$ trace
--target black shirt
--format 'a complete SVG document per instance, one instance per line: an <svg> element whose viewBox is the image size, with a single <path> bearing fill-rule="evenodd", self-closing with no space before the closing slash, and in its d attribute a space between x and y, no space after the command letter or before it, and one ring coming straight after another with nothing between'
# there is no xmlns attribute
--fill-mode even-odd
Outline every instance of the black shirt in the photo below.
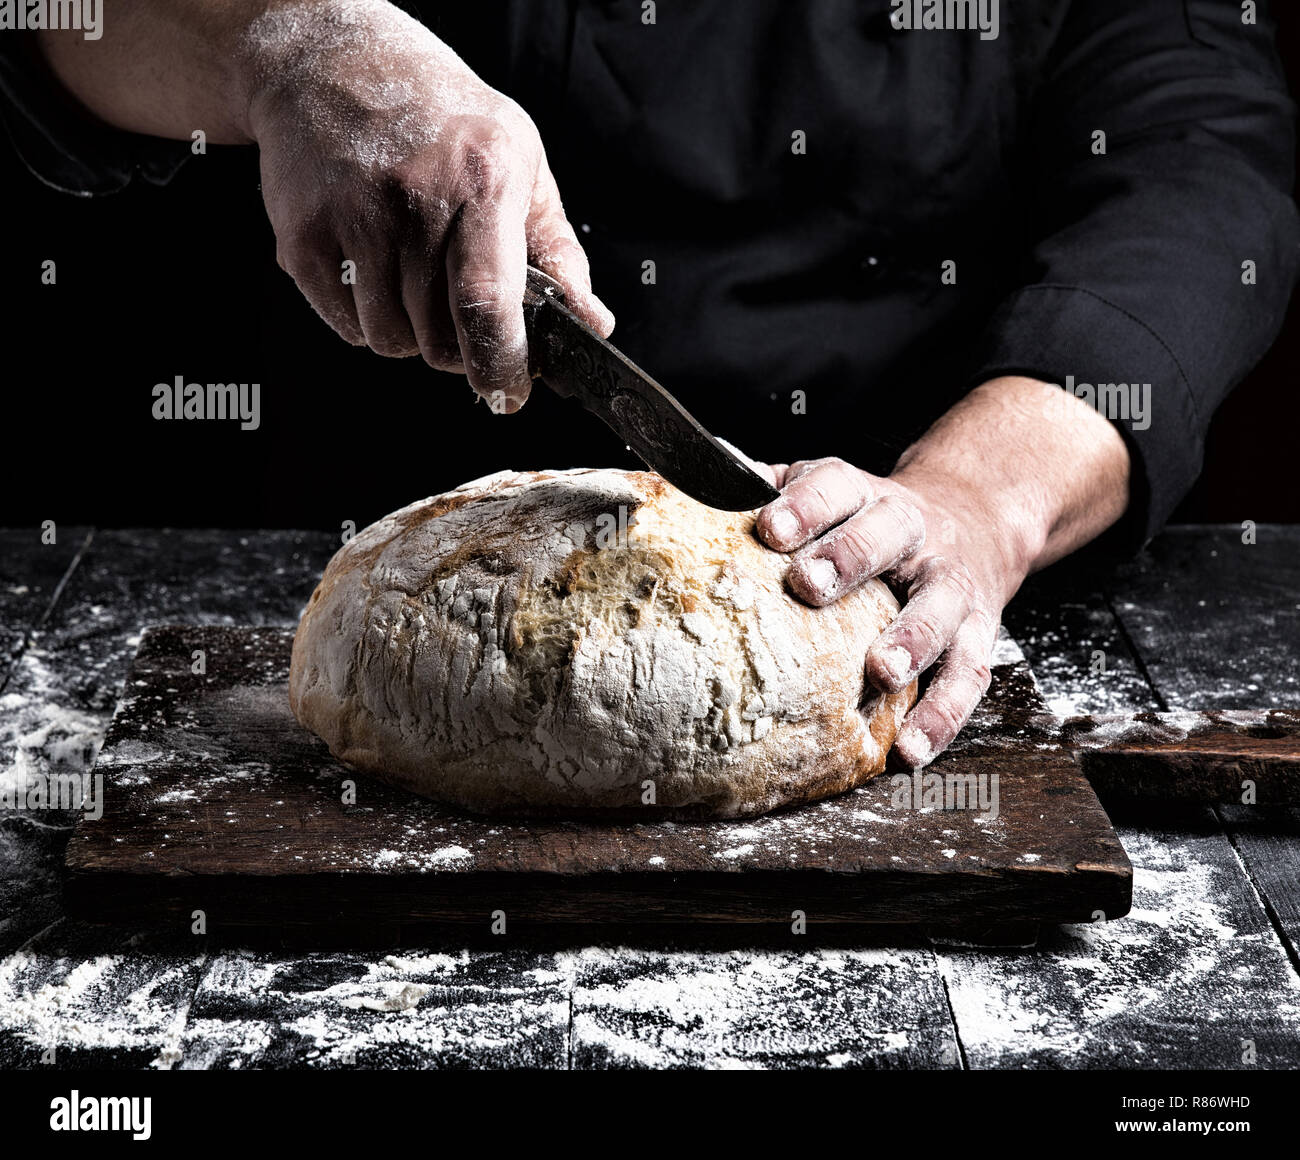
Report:
<svg viewBox="0 0 1300 1160"><path fill-rule="evenodd" d="M963 391L998 374L1022 373L1055 382L1152 384L1149 427L1118 421L1134 454L1135 504L1120 533L1134 546L1156 533L1198 473L1212 411L1276 337L1297 273L1297 213L1291 198L1294 114L1273 48L1266 3L1252 26L1229 0L1001 0L996 40L974 31L894 29L889 0L660 0L652 25L634 0L479 0L424 5L421 15L487 81L519 101L537 122L568 211L592 260L594 286L620 318L614 341L684 400L706 424L756 457L782 461L834 454L879 472ZM72 171L28 147L26 161L66 189ZM77 162L100 175L131 156L132 138L118 134L118 162ZM7 68L4 87L22 105L23 86ZM32 121L12 105L5 116L30 131Z"/></svg>

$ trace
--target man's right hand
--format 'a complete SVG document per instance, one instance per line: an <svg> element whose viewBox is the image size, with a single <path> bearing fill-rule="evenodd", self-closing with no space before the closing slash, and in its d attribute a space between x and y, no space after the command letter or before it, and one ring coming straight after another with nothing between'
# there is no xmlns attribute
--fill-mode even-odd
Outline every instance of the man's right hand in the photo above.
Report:
<svg viewBox="0 0 1300 1160"><path fill-rule="evenodd" d="M603 337L612 332L614 317L592 293L587 259L567 219L536 128L521 107L480 80L455 53L418 22L381 0L276 5L249 23L245 42L249 77L247 126L260 148L263 197L277 240L277 259L327 323L345 339L388 356L422 355L436 369L466 372L472 387L499 411L517 411L530 393L522 302L528 261L560 281L572 309Z"/></svg>

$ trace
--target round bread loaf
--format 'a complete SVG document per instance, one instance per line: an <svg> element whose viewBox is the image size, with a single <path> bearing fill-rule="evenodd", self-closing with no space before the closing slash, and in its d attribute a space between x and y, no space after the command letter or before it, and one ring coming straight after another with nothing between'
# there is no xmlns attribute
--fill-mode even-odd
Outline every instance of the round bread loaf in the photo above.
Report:
<svg viewBox="0 0 1300 1160"><path fill-rule="evenodd" d="M864 684L864 654L899 606L885 584L874 580L826 608L810 608L788 595L782 583L788 561L754 539L755 513L726 513L700 505L649 471L576 470L495 474L402 509L357 534L330 562L296 630L290 680L291 709L343 762L392 784L476 811L714 817L748 815L845 791L878 773L916 689L881 697Z"/></svg>

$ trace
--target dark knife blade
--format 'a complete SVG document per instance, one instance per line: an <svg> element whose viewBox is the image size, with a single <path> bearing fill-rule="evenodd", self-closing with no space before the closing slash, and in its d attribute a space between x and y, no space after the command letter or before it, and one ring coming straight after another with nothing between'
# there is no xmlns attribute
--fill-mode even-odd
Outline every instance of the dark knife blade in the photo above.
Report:
<svg viewBox="0 0 1300 1160"><path fill-rule="evenodd" d="M530 351L530 372L562 397L573 398L608 425L646 464L695 500L720 510L743 511L761 507L778 497L778 490L727 447L715 438L670 394L609 343L598 336L567 309L561 287L546 275L530 266L524 308Z"/></svg>

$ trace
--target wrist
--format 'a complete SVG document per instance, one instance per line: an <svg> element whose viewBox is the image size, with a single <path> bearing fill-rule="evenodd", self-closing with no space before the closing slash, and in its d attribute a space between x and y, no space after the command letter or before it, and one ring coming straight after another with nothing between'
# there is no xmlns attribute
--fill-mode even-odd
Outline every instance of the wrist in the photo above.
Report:
<svg viewBox="0 0 1300 1160"><path fill-rule="evenodd" d="M927 449L918 443L901 460L890 478L921 496L942 514L937 529L932 525L929 533L975 544L978 556L987 562L987 579L1004 601L1009 600L1040 557L1050 533L1052 515L1044 510L1040 497L1015 482L972 473L966 464L953 462L945 456L927 454Z"/></svg>
<svg viewBox="0 0 1300 1160"><path fill-rule="evenodd" d="M900 459L894 475L901 480L915 479L941 502L971 508L981 526L997 528L998 546L1008 565L1025 575L1063 557L1097 536L1121 517L1128 504L1129 454L1123 439L1112 423L1081 400L1052 384L1015 375L985 382L951 407Z"/></svg>
<svg viewBox="0 0 1300 1160"><path fill-rule="evenodd" d="M233 39L231 54L236 63L235 101L237 114L252 141L262 140L267 124L279 122L285 108L311 113L312 102L335 101L357 71L375 68L378 77L388 57L397 54L419 35L433 38L426 28L385 0L353 0L345 8L333 0L260 0L258 14L242 23Z"/></svg>

